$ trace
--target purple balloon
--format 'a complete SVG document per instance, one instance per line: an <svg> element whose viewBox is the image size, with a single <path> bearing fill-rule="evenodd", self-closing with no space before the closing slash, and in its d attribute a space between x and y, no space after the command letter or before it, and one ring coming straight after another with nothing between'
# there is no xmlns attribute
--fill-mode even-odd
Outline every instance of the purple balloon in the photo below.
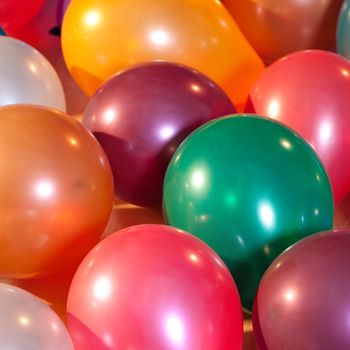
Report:
<svg viewBox="0 0 350 350"><path fill-rule="evenodd" d="M266 272L260 283L256 299L256 306L254 312L254 334L257 329L258 343L265 343L261 349L276 350L308 350L312 349L323 350L335 349L340 350L350 349L350 300L349 296L350 284L350 230L333 230L312 235L300 241L288 249L275 260Z"/></svg>
<svg viewBox="0 0 350 350"><path fill-rule="evenodd" d="M135 66L116 75L104 84L93 96L84 113L83 122L88 129L92 131L103 147L111 164L114 176L116 192L121 198L131 203L143 206L156 206L161 204L163 180L167 166L173 154L179 145L191 132L204 123L212 119L237 112L235 108L221 88L203 74L191 68L178 64L167 62L153 62Z"/></svg>
<svg viewBox="0 0 350 350"><path fill-rule="evenodd" d="M64 15L68 6L71 1L72 0L59 0L57 7L56 17L57 19L57 23L59 27L61 27L63 21Z"/></svg>

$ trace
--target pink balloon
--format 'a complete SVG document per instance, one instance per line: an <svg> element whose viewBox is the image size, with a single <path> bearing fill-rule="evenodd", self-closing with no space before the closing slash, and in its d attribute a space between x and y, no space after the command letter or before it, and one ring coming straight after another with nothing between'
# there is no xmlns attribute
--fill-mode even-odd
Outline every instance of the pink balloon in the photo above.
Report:
<svg viewBox="0 0 350 350"><path fill-rule="evenodd" d="M344 198L346 194L350 192L350 159L349 155L350 149L350 62L339 55L325 51L311 50L293 53L279 60L266 69L250 92L250 100L246 108L246 112L252 112L270 117L284 123L296 131L312 145L322 161L330 178L335 200L337 202Z"/></svg>
<svg viewBox="0 0 350 350"><path fill-rule="evenodd" d="M169 226L150 224L130 227L117 232L106 238L89 253L80 266L73 280L68 299L68 325L76 350L139 349L161 350L170 349L233 350L242 348L242 314L238 292L229 271L219 257L203 242L191 235Z"/></svg>

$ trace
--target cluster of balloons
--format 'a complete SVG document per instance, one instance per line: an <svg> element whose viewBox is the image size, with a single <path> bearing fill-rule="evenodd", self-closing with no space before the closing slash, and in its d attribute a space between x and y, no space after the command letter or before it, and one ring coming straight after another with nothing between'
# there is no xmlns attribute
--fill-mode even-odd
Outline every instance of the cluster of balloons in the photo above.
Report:
<svg viewBox="0 0 350 350"><path fill-rule="evenodd" d="M68 350L130 348L169 349L180 348L217 350L242 348L243 323L241 308L253 313L255 339L260 350L349 348L346 297L348 279L350 231L332 231L334 209L350 192L350 163L344 155L350 151L349 127L350 62L330 49L350 58L350 2L346 0L321 1L223 0L55 0L55 11L44 25L31 26L49 5L42 0L30 0L23 4L16 0L3 0L0 5L0 30L0 53L0 279L12 285L0 283L0 348L29 349L39 347ZM89 97L81 122L66 114L66 96L59 77L50 61L34 47L55 26L60 29L52 39L61 42L64 59L70 75ZM111 214L115 194L129 203L147 207L162 207L166 225L154 224L133 226L117 231L100 241ZM67 315L69 335L57 316L37 298L13 285L24 287L44 299L56 299L58 289L68 304L59 307L60 317Z"/></svg>

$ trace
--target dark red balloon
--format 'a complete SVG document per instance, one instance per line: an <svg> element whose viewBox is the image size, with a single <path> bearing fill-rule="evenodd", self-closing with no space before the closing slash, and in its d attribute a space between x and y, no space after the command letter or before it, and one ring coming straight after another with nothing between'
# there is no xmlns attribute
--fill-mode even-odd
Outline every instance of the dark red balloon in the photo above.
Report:
<svg viewBox="0 0 350 350"><path fill-rule="evenodd" d="M74 277L68 297L68 326L76 350L140 349L159 350L186 349L217 350L242 350L243 327L241 306L237 289L228 269L211 248L194 236L169 226L161 225L138 225L116 232L99 243L84 259Z"/></svg>
<svg viewBox="0 0 350 350"><path fill-rule="evenodd" d="M276 259L265 273L258 290L253 318L254 322L254 333L258 330L257 339L261 350L308 350L312 349L323 350L335 349L340 350L350 349L350 335L349 331L350 309L349 291L350 287L350 231L334 230L313 235L301 240L283 253Z"/></svg>
<svg viewBox="0 0 350 350"><path fill-rule="evenodd" d="M309 50L291 54L279 60L266 69L257 81L250 94L250 99L246 107L246 112L252 112L270 117L286 124L297 132L312 145L322 161L328 173L334 194L335 202L338 202L350 192L350 159L348 155L350 151L350 61L334 53L317 50Z"/></svg>
<svg viewBox="0 0 350 350"><path fill-rule="evenodd" d="M134 204L145 206L155 206L161 204L163 179L168 164L177 147L190 132L211 119L236 112L235 108L222 90L212 81L201 73L191 68L178 64L166 62L154 62L133 67L118 74L112 78L101 87L92 98L85 111L83 122L95 135L103 147L110 161L112 167L118 195L123 199Z"/></svg>

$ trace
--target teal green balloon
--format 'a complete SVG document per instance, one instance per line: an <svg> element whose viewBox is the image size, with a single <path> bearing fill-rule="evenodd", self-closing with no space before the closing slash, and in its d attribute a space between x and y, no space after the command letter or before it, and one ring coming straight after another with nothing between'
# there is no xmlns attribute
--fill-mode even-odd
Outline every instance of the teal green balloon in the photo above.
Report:
<svg viewBox="0 0 350 350"><path fill-rule="evenodd" d="M6 36L6 34L2 28L0 26L0 35L5 36Z"/></svg>
<svg viewBox="0 0 350 350"><path fill-rule="evenodd" d="M218 253L232 273L239 290L243 307L250 311L260 279L269 265L281 252L300 239L313 233L330 229L333 222L333 202L332 193L328 177L319 159L311 147L293 131L280 123L259 116L245 115L233 115L214 120L204 125L191 134L180 146L169 164L164 182L163 210L168 224L190 232L207 243Z"/></svg>
<svg viewBox="0 0 350 350"><path fill-rule="evenodd" d="M350 58L350 0L344 0L338 19L337 28L337 52L345 57Z"/></svg>

